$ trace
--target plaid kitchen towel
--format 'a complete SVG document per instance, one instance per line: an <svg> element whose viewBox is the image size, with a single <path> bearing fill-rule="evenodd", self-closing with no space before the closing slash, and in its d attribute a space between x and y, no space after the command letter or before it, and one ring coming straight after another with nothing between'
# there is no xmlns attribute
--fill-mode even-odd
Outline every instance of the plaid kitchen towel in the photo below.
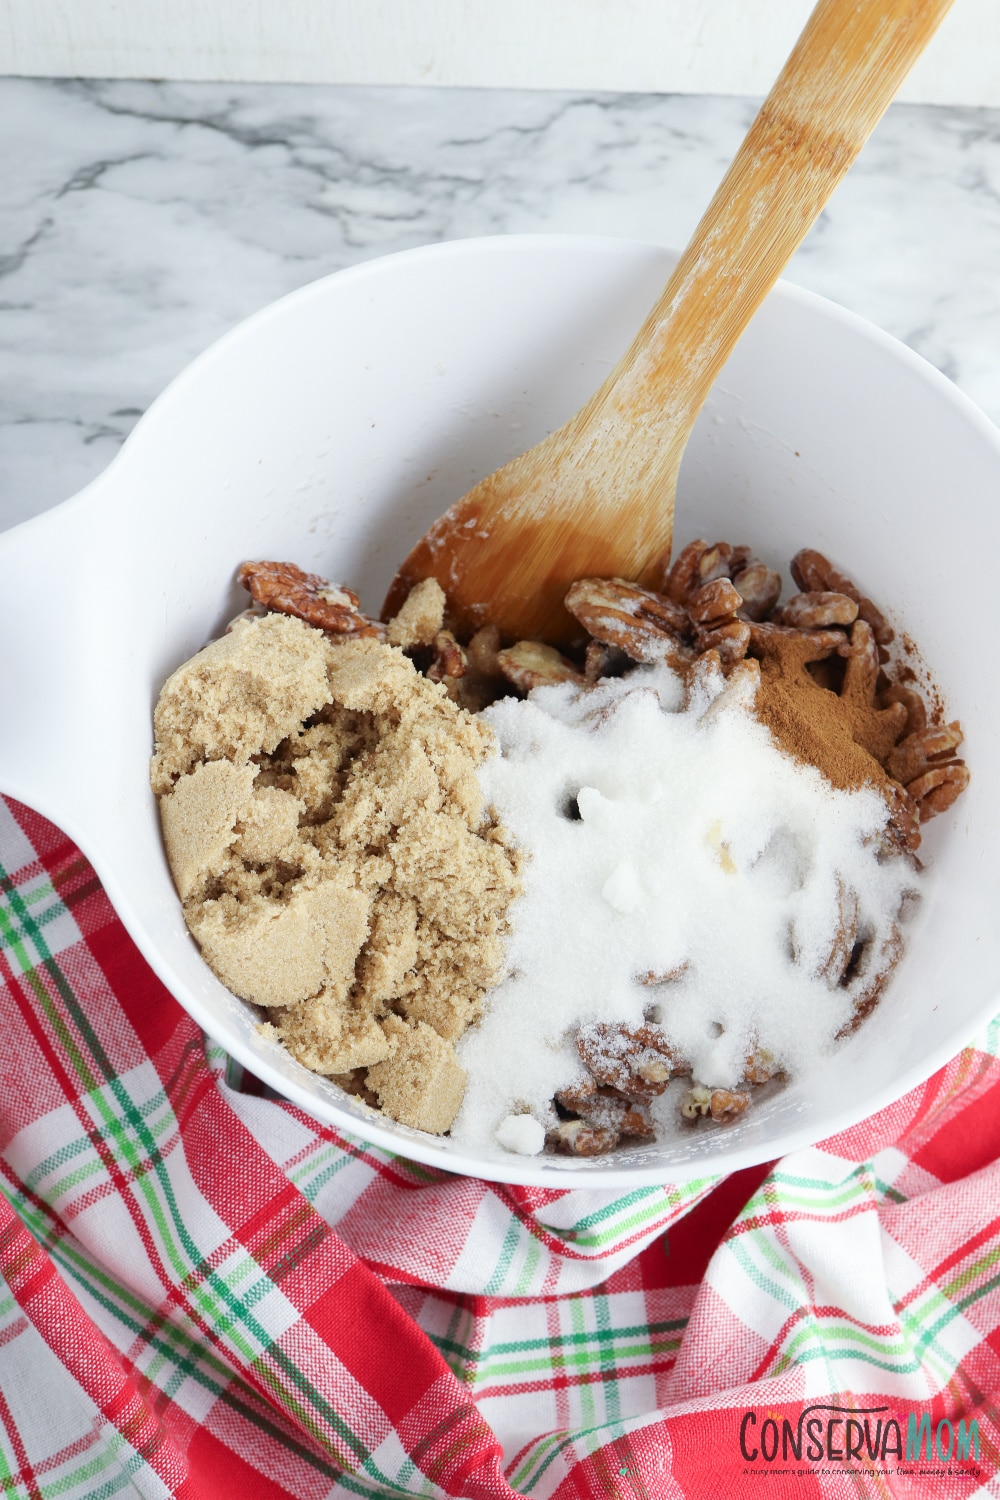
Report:
<svg viewBox="0 0 1000 1500"><path fill-rule="evenodd" d="M509 1188L434 1172L319 1126L293 1106L264 1096L193 1024L135 952L84 857L52 824L10 801L0 803L0 1129L0 1494L5 1497L380 1497L604 1497L967 1496L1000 1494L1000 1065L996 1027L921 1088L854 1130L753 1172L620 1194Z"/></svg>

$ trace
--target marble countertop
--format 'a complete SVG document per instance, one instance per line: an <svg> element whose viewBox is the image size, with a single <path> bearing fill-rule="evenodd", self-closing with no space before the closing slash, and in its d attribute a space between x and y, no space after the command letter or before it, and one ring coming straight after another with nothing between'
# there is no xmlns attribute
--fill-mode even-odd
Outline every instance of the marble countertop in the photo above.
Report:
<svg viewBox="0 0 1000 1500"><path fill-rule="evenodd" d="M315 278L372 256L446 238L529 231L622 235L678 247L686 241L754 113L754 102L738 98L320 86L61 82L0 79L0 121L5 139L19 142L0 166L0 530L61 501L99 473L157 392L201 349L261 305ZM923 353L1000 423L1000 110L898 105L891 110L789 268L788 277L856 310Z"/></svg>

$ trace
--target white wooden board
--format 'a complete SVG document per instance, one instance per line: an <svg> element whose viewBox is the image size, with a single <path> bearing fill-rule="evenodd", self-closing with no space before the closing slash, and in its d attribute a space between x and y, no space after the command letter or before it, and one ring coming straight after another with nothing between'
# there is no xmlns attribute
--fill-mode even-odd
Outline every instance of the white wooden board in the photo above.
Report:
<svg viewBox="0 0 1000 1500"><path fill-rule="evenodd" d="M27 75L283 81L665 92L760 94L767 90L811 7L811 0L3 0L0 4L0 72ZM1000 105L1000 4L995 0L958 0L899 97L928 103Z"/></svg>

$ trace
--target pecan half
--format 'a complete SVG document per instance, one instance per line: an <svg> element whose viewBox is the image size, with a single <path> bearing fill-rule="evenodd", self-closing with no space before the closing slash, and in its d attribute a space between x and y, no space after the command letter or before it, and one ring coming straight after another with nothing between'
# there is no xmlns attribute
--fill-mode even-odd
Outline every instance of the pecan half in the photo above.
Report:
<svg viewBox="0 0 1000 1500"><path fill-rule="evenodd" d="M846 664L840 696L846 700L866 706L874 706L880 663L875 635L869 623L859 616L851 628L849 640L839 651L845 658ZM905 718L905 712L898 712L900 705L890 705L884 712L896 712L901 728Z"/></svg>
<svg viewBox="0 0 1000 1500"><path fill-rule="evenodd" d="M541 686L567 682L584 685L585 679L573 664L553 647L534 641L522 641L497 653L496 660L501 672L511 683L525 691Z"/></svg>
<svg viewBox="0 0 1000 1500"><path fill-rule="evenodd" d="M860 907L858 894L837 876L837 898L836 925L827 956L818 968L817 974L824 979L831 989L840 985L850 965L857 939Z"/></svg>
<svg viewBox="0 0 1000 1500"><path fill-rule="evenodd" d="M694 625L710 625L734 614L742 605L743 599L728 577L713 579L695 591L687 601L687 612Z"/></svg>
<svg viewBox="0 0 1000 1500"><path fill-rule="evenodd" d="M500 648L500 632L496 625L487 625L478 630L471 638L466 649L468 661L474 671L485 677L496 677L501 675L498 653Z"/></svg>
<svg viewBox="0 0 1000 1500"><path fill-rule="evenodd" d="M562 1121L547 1131L546 1139L558 1152L584 1157L599 1155L613 1150L619 1143L620 1136L617 1130L592 1126L581 1120Z"/></svg>
<svg viewBox="0 0 1000 1500"><path fill-rule="evenodd" d="M665 578L663 588L668 597L680 604L686 604L694 593L706 583L722 579L732 580L754 562L751 549L743 544L735 546L726 542L718 542L710 545L702 538L692 542L677 555Z"/></svg>
<svg viewBox="0 0 1000 1500"><path fill-rule="evenodd" d="M953 758L953 753L962 742L963 734L959 723L955 721L950 724L938 726L931 726L915 731L899 741L887 758L886 768L897 781L906 786L935 766L939 767Z"/></svg>
<svg viewBox="0 0 1000 1500"><path fill-rule="evenodd" d="M595 1022L580 1028L577 1038L577 1049L585 1065L598 1082L617 1089L629 1099L644 1100L662 1093L678 1068L678 1062L661 1028L649 1024L633 1028L620 1023Z"/></svg>
<svg viewBox="0 0 1000 1500"><path fill-rule="evenodd" d="M633 661L651 663L685 654L681 637L691 628L687 613L664 596L619 579L590 579L580 580L571 587L565 598L565 607L597 641L622 650Z"/></svg>
<svg viewBox="0 0 1000 1500"><path fill-rule="evenodd" d="M931 769L907 785L906 791L916 804L920 821L924 822L950 808L968 785L970 778L969 770L963 761L959 760Z"/></svg>
<svg viewBox="0 0 1000 1500"><path fill-rule="evenodd" d="M813 549L802 549L793 558L790 565L793 578L800 589L807 592L832 591L845 595L857 602L859 616L871 626L877 643L881 647L887 647L894 638L894 631L876 605L860 592L848 578L837 570L824 555Z"/></svg>
<svg viewBox="0 0 1000 1500"><path fill-rule="evenodd" d="M909 735L925 728L927 724L927 710L922 696L914 689L901 684L890 684L880 692L880 701L882 706L887 706L892 703L902 704L906 712L905 734Z"/></svg>
<svg viewBox="0 0 1000 1500"><path fill-rule="evenodd" d="M776 605L780 596L782 584L780 575L758 560L751 560L746 567L733 575L733 582L743 601L739 613L745 620L758 621L768 617Z"/></svg>
<svg viewBox="0 0 1000 1500"><path fill-rule="evenodd" d="M464 677L468 664L465 650L459 645L453 633L445 630L440 630L433 640L434 659L426 671L427 678L434 682L441 682L447 678L454 679Z"/></svg>
<svg viewBox="0 0 1000 1500"><path fill-rule="evenodd" d="M605 644L593 638L586 646L584 676L588 683L593 683L604 677L621 675L622 671L631 665L631 660L619 648Z"/></svg>
<svg viewBox="0 0 1000 1500"><path fill-rule="evenodd" d="M464 650L465 670L461 677L452 676L446 679L449 695L459 706L476 714L507 693L507 683L498 660L500 633L496 626L484 626L473 635Z"/></svg>
<svg viewBox="0 0 1000 1500"><path fill-rule="evenodd" d="M798 594L789 599L781 609L779 622L793 627L809 629L851 625L857 619L859 611L857 602L845 594L829 591L811 591Z"/></svg>
<svg viewBox="0 0 1000 1500"><path fill-rule="evenodd" d="M742 547L737 549L727 542L717 542L705 548L698 560L697 573L702 584L722 579L730 579L735 566L742 566L749 558L749 549ZM738 552L739 556L734 561L734 555Z"/></svg>
<svg viewBox="0 0 1000 1500"><path fill-rule="evenodd" d="M751 1097L749 1092L739 1090L713 1089L711 1093L709 1112L713 1121L722 1124L730 1123L748 1107Z"/></svg>
<svg viewBox="0 0 1000 1500"><path fill-rule="evenodd" d="M918 806L909 790L890 780L882 790L890 811L889 821L886 830L889 846L899 852L914 854L921 841ZM928 812L925 816L933 815Z"/></svg>
<svg viewBox="0 0 1000 1500"><path fill-rule="evenodd" d="M646 1103L634 1101L626 1101L626 1107L621 1123L621 1133L623 1137L641 1140L650 1140L655 1138L655 1128Z"/></svg>
<svg viewBox="0 0 1000 1500"><path fill-rule="evenodd" d="M745 1082L754 1085L762 1085L774 1078L782 1075L783 1069L769 1050L758 1046L747 1056L744 1077Z"/></svg>
<svg viewBox="0 0 1000 1500"><path fill-rule="evenodd" d="M238 580L250 593L255 602L269 610L294 616L330 634L376 637L384 636L384 627L360 612L358 595L345 586L333 585L318 575L307 573L292 563L271 561L249 561L242 564L237 573Z"/></svg>
<svg viewBox="0 0 1000 1500"><path fill-rule="evenodd" d="M724 668L730 667L744 659L750 643L751 629L749 622L738 619L732 619L708 629L699 629L695 636L695 648L699 653L711 651L717 652Z"/></svg>
<svg viewBox="0 0 1000 1500"><path fill-rule="evenodd" d="M704 539L698 538L688 544L675 558L665 578L663 591L671 600L680 605L684 605L690 596L706 579L699 573L699 565L702 558L709 548L709 544Z"/></svg>
<svg viewBox="0 0 1000 1500"><path fill-rule="evenodd" d="M637 1139L651 1139L655 1133L647 1104L626 1099L614 1089L597 1085L593 1078L588 1075L556 1093L556 1102L561 1108L579 1116L587 1125L601 1129L614 1130L621 1136Z"/></svg>
<svg viewBox="0 0 1000 1500"><path fill-rule="evenodd" d="M743 602L741 595L728 577L716 577L698 587L689 597L685 607L694 629L694 649L701 657L708 653L717 654L723 670L727 671L744 658L749 645L751 632L749 623L736 615ZM717 544L709 553L733 552L726 544Z"/></svg>
<svg viewBox="0 0 1000 1500"><path fill-rule="evenodd" d="M592 1075L584 1074L558 1091L555 1096L556 1103L562 1108L582 1117L590 1114L599 1097L599 1087Z"/></svg>
<svg viewBox="0 0 1000 1500"><path fill-rule="evenodd" d="M696 1085L689 1090L681 1104L681 1113L687 1119L692 1121L707 1115L720 1124L729 1123L745 1110L749 1104L751 1097L749 1091L712 1088L702 1085Z"/></svg>
<svg viewBox="0 0 1000 1500"><path fill-rule="evenodd" d="M869 941L863 945L857 957L857 968L848 987L852 998L852 1017L837 1033L838 1040L854 1031L860 1023L876 1006L903 952L904 942L899 926L894 923L890 930L884 934L879 942Z"/></svg>

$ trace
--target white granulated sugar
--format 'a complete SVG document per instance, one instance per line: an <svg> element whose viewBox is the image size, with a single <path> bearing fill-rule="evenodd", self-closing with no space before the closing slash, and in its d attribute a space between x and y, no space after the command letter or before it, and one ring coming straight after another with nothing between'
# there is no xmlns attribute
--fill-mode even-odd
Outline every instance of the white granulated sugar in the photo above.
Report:
<svg viewBox="0 0 1000 1500"><path fill-rule="evenodd" d="M623 913L631 913L639 909L643 902L643 892L635 870L626 862L617 866L602 887L601 893L605 900L616 910ZM584 819L588 816L582 813Z"/></svg>
<svg viewBox="0 0 1000 1500"><path fill-rule="evenodd" d="M545 1143L545 1128L532 1114L506 1115L496 1130L496 1140L505 1149L513 1153L524 1155L537 1155L542 1151Z"/></svg>
<svg viewBox="0 0 1000 1500"><path fill-rule="evenodd" d="M683 684L668 667L655 665L583 691L569 684L536 689L527 700L502 699L483 713L497 734L500 751L480 769L486 799L525 854L524 893L512 907L506 978L490 992L484 1017L457 1044L469 1085L451 1137L473 1148L507 1137L513 1116L522 1134L531 1115L539 1127L550 1120L552 1095L584 1072L573 1041L581 1023L658 1021L701 1084L730 1087L742 1078L747 1054L760 1044L795 1076L817 1063L852 1013L852 988L828 984L821 972L834 943L844 904L858 903L860 930L876 944L891 941L905 893L916 888L916 871L906 858L879 858L876 835L887 825L887 806L875 790L838 791L819 772L784 754L752 712L752 680L703 680L686 706Z"/></svg>

